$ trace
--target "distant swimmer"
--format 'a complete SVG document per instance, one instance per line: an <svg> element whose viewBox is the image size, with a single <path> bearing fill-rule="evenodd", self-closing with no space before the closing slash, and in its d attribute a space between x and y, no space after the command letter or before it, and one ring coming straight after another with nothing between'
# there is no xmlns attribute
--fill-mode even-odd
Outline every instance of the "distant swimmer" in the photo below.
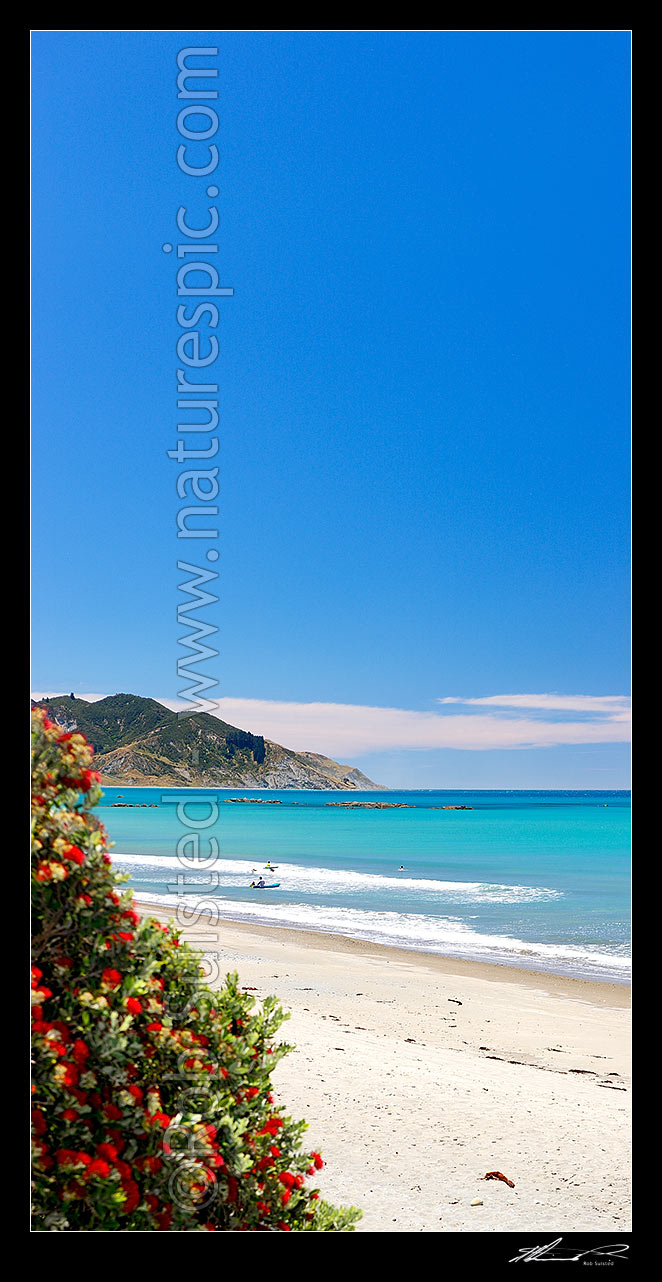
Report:
<svg viewBox="0 0 662 1282"><path fill-rule="evenodd" d="M401 871L405 870L403 865L402 864L399 868L399 871Z"/></svg>

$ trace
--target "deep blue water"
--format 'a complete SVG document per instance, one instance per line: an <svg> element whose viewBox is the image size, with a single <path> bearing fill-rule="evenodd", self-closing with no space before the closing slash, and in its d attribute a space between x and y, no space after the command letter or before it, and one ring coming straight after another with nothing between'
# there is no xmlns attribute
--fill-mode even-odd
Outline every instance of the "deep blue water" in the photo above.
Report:
<svg viewBox="0 0 662 1282"><path fill-rule="evenodd" d="M629 976L629 853L630 797L629 792L509 791L341 792L106 788L99 813L114 843L113 858L128 873L137 896L174 904L179 896L213 897L223 917L339 934L430 952L627 983ZM201 853L208 853L212 836L220 850L211 870L201 871L182 866L181 854L191 854L194 848L178 844L195 833L190 821L209 817L211 799L219 812L214 824L200 830ZM352 800L402 802L412 808L397 810L346 810L326 803ZM248 889L255 869L280 888L262 892ZM279 805L235 804L226 799L239 796L281 801ZM450 805L470 805L472 810L452 811L435 808ZM188 797L185 813L178 817L177 798ZM278 867L271 877L263 866L270 860ZM118 800L132 803L133 809L112 807Z"/></svg>

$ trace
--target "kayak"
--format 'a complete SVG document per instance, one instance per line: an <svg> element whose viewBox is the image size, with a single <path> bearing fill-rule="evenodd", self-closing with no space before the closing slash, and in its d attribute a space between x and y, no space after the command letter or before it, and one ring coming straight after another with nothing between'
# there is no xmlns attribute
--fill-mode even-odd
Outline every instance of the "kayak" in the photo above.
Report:
<svg viewBox="0 0 662 1282"><path fill-rule="evenodd" d="M266 884L263 886L253 885L248 888L261 889L278 888L281 883L274 883L272 884Z"/></svg>
<svg viewBox="0 0 662 1282"><path fill-rule="evenodd" d="M275 871L276 870L278 866L269 865L265 865L265 870L271 871Z"/></svg>

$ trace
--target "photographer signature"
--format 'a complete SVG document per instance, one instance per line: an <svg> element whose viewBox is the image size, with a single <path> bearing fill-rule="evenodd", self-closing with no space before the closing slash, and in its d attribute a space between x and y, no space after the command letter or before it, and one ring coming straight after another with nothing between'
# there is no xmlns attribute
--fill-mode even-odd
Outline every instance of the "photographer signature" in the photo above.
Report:
<svg viewBox="0 0 662 1282"><path fill-rule="evenodd" d="M531 1248L521 1248L520 1253L508 1262L530 1261L576 1261L589 1256L606 1256L616 1258L623 1258L628 1249L627 1244L607 1244L582 1251L572 1247L563 1247L559 1245L564 1240L560 1237L547 1245L535 1246Z"/></svg>

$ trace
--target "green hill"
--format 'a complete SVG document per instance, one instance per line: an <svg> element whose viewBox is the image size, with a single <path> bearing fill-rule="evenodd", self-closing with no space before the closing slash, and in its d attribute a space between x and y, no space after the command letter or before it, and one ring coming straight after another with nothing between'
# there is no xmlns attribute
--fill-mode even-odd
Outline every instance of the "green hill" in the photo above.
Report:
<svg viewBox="0 0 662 1282"><path fill-rule="evenodd" d="M196 713L183 718L155 700L128 694L117 694L92 702L64 694L39 703L48 708L51 719L67 730L79 729L95 749L95 764L105 784L154 786L239 787L249 788L376 789L380 787L356 769L317 754L292 751L252 733L230 725L207 713Z"/></svg>

